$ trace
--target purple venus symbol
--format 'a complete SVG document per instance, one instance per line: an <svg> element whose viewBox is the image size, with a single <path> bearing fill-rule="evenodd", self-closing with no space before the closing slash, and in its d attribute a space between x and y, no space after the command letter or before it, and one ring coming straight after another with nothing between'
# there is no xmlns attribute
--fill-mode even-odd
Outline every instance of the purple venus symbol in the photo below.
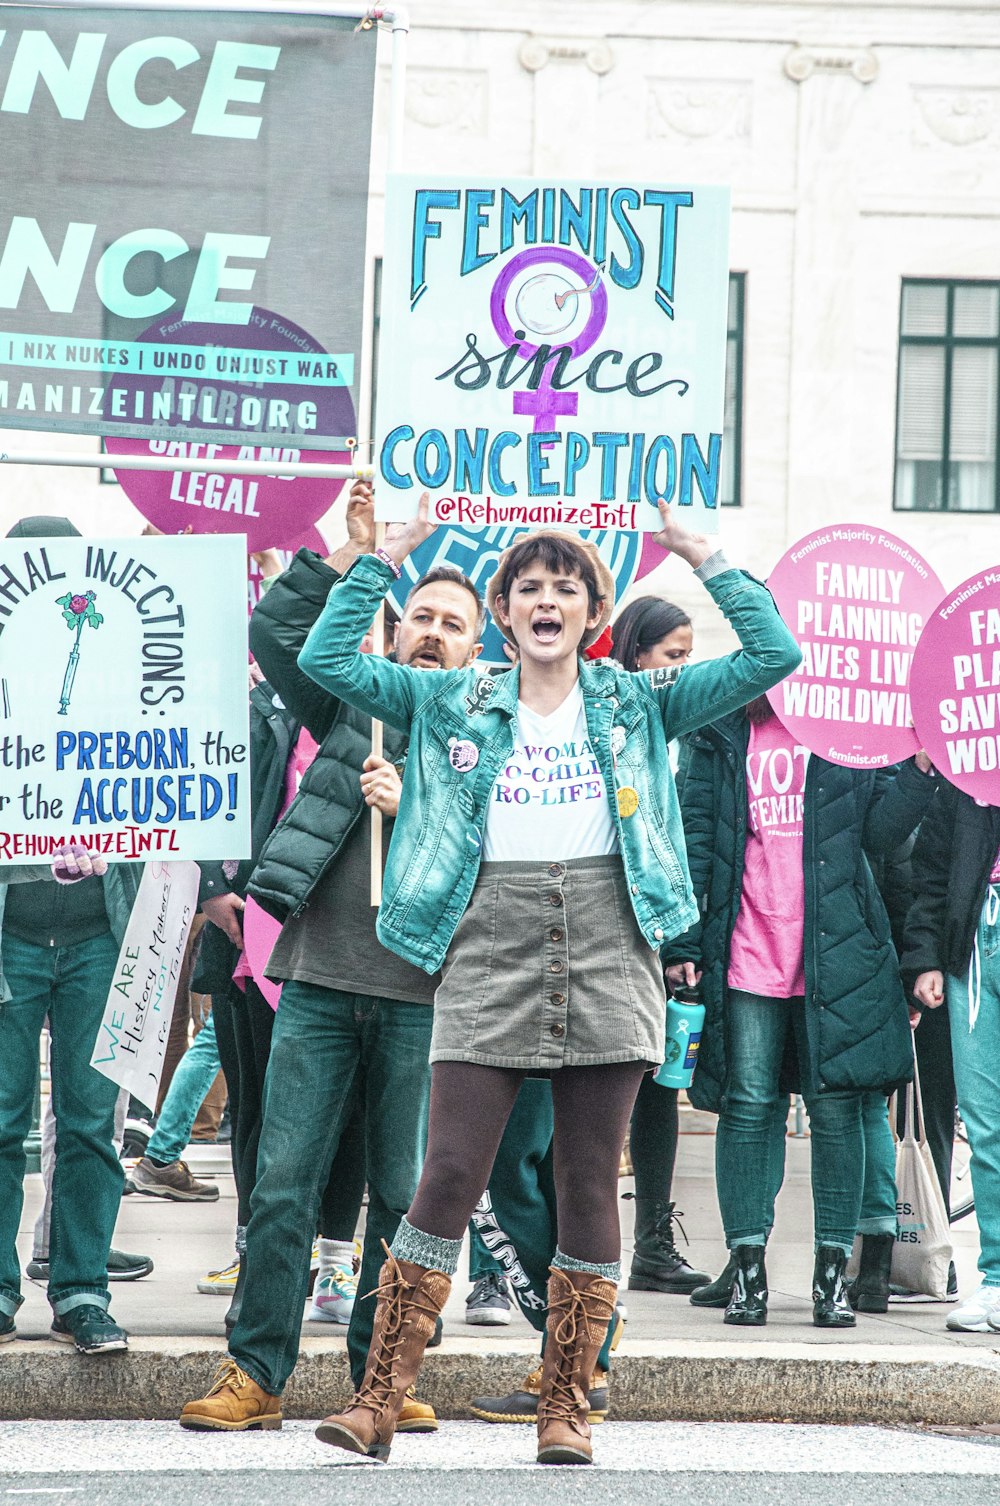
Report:
<svg viewBox="0 0 1000 1506"><path fill-rule="evenodd" d="M509 260L494 283L490 299L491 322L505 346L518 345L521 354L528 360L537 353L542 342L556 349L567 348L575 358L592 348L603 330L607 316L607 296L599 268L581 256L561 248L546 246L522 251ZM534 432L554 432L558 416L575 416L578 408L578 394L553 389L547 364L536 391L522 389L513 394L513 413L534 416ZM590 298L590 314L582 330L570 341L560 341L560 332L575 323L580 297ZM545 268L522 282L515 297L516 329L507 316L506 299L513 283L532 267ZM528 332L543 338L538 345L518 338L519 334ZM566 269L568 278L551 269L556 266Z"/></svg>

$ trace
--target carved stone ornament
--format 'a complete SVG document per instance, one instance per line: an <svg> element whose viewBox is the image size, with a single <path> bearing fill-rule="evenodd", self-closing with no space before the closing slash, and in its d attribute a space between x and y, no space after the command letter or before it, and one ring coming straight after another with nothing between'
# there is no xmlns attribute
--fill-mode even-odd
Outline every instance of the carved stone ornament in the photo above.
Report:
<svg viewBox="0 0 1000 1506"><path fill-rule="evenodd" d="M914 90L914 98L923 120L935 137L951 146L966 147L988 143L994 146L1000 143L1000 90L991 88L979 89L940 87Z"/></svg>
<svg viewBox="0 0 1000 1506"><path fill-rule="evenodd" d="M815 73L850 75L862 84L870 84L877 78L879 70L878 59L872 50L809 45L794 48L784 59L784 71L791 80L798 83L804 82Z"/></svg>
<svg viewBox="0 0 1000 1506"><path fill-rule="evenodd" d="M613 67L615 59L608 42L602 38L557 38L532 35L526 38L521 44L518 55L520 63L525 70L532 73L540 71L553 61L585 62L588 68L597 75L607 74Z"/></svg>
<svg viewBox="0 0 1000 1506"><path fill-rule="evenodd" d="M484 134L486 124L487 77L486 73L454 69L411 68L408 73L406 108L407 117L425 129L447 129L454 132L477 135Z"/></svg>
<svg viewBox="0 0 1000 1506"><path fill-rule="evenodd" d="M750 136L751 90L747 83L726 81L674 79L662 79L649 82L648 134L651 139L678 135L697 141L746 141Z"/></svg>

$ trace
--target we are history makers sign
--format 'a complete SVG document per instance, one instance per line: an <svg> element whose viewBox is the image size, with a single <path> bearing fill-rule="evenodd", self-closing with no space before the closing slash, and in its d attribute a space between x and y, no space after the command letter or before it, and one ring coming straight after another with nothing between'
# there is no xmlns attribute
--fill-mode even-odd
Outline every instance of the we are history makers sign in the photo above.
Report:
<svg viewBox="0 0 1000 1506"><path fill-rule="evenodd" d="M437 522L472 529L509 525L640 531L658 528L657 498L678 503L702 531L715 531L720 489L728 291L728 190L721 187L578 181L458 179L391 175L388 182L377 405L376 514L387 520L411 517L425 488Z"/></svg>
<svg viewBox="0 0 1000 1506"><path fill-rule="evenodd" d="M160 441L337 450L355 433L375 46L374 31L356 32L350 19L247 10L11 4L0 4L0 426Z"/></svg>

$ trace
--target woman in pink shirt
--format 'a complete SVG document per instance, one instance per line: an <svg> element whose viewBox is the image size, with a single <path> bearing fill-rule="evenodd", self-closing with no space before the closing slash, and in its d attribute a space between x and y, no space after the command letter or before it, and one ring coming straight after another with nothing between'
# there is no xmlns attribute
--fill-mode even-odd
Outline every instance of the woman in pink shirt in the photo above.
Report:
<svg viewBox="0 0 1000 1506"><path fill-rule="evenodd" d="M773 1217L774 1181L771 1151L775 1113L796 1084L810 1115L815 1242L814 1323L828 1328L856 1322L845 1291L844 1271L861 1215L865 1163L863 1111L865 1093L911 1075L912 1049L907 1011L888 919L866 854L895 850L917 826L936 787L926 755L890 770L856 770L828 763L796 742L763 699L693 735L682 759L681 798L692 879L704 915L700 926L669 948L667 980L676 984L703 968L702 993L707 1015L691 1097L695 1106L719 1112L716 1181L734 1279L724 1321L741 1325L763 1324L768 1311L764 1248Z"/></svg>

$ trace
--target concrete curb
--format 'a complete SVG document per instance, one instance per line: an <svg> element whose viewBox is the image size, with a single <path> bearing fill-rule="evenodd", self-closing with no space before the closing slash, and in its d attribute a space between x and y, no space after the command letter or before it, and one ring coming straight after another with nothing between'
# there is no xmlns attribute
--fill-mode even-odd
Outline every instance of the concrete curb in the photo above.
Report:
<svg viewBox="0 0 1000 1506"><path fill-rule="evenodd" d="M732 1345L695 1341L683 1344L658 1342L615 1359L611 1415L618 1420L768 1421L901 1424L924 1423L972 1425L1000 1421L1000 1355L981 1349L945 1353L931 1346L766 1343ZM204 1394L225 1350L221 1340L134 1338L128 1354L88 1359L56 1343L21 1341L0 1349L0 1420L174 1419L184 1401ZM537 1351L521 1347L473 1348L448 1340L427 1356L418 1391L443 1418L466 1418L469 1399L482 1394L502 1395L518 1386L537 1361ZM307 1338L285 1398L284 1415L297 1418L319 1418L347 1399L350 1389L344 1346Z"/></svg>

